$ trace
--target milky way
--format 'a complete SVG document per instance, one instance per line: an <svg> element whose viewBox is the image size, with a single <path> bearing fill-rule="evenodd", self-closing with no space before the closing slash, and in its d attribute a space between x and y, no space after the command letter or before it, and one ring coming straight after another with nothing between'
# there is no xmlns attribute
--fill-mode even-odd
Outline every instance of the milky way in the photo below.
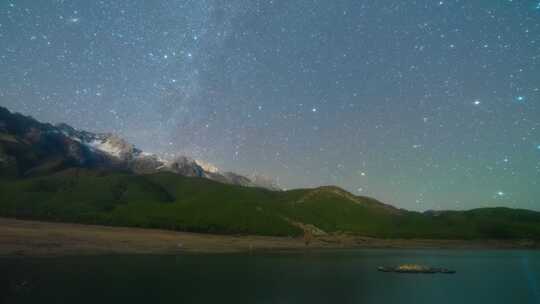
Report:
<svg viewBox="0 0 540 304"><path fill-rule="evenodd" d="M247 174L255 172L276 178L286 188L336 184L356 194L372 196L396 206L418 210L435 209L459 209L498 205L540 210L540 2L523 0L447 1L322 1L253 1L249 0L195 1L85 1L1 1L0 6L0 105L44 121L68 123L79 129L115 132L149 152L186 154L215 164L221 168Z"/></svg>

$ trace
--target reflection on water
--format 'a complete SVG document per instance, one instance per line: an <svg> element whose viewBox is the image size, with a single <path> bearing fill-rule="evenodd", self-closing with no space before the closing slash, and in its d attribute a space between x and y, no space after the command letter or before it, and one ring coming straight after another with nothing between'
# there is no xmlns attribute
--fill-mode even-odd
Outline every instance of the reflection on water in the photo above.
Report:
<svg viewBox="0 0 540 304"><path fill-rule="evenodd" d="M35 259L19 258L0 258L0 303L170 303L174 301L178 303L540 303L540 251L453 251L413 250L357 250L350 251L317 252L244 255L117 256L46 258ZM414 263L453 269L457 271L455 275L403 274L377 272L377 266L384 265L390 266L404 263Z"/></svg>

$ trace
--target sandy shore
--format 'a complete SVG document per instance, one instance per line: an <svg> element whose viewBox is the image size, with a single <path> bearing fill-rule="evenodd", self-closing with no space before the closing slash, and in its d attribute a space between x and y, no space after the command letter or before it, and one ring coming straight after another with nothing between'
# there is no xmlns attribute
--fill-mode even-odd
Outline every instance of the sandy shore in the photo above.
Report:
<svg viewBox="0 0 540 304"><path fill-rule="evenodd" d="M390 240L353 236L328 236L316 238L308 247L304 244L303 239L295 238L255 236L229 236L191 233L149 229L114 227L33 221L0 218L0 256L50 256L73 255L106 254L168 254L191 253L222 253L260 251L298 251L322 249L387 248L412 249L499 249L540 248L540 244L529 241L488 241L436 240L406 240L396 239Z"/></svg>

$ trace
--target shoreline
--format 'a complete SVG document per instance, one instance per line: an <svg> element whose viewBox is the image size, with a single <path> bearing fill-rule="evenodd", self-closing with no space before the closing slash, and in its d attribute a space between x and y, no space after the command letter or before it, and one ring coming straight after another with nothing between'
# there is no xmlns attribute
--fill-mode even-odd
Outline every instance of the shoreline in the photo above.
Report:
<svg viewBox="0 0 540 304"><path fill-rule="evenodd" d="M259 252L300 252L339 249L444 249L467 250L496 249L540 249L540 243L526 240L441 240L419 239L383 239L346 235L335 235L314 238L310 245L306 246L301 238L241 235L243 236L206 234L142 228L116 227L53 222L34 221L5 218L0 218L0 257L43 257L118 254L191 254Z"/></svg>

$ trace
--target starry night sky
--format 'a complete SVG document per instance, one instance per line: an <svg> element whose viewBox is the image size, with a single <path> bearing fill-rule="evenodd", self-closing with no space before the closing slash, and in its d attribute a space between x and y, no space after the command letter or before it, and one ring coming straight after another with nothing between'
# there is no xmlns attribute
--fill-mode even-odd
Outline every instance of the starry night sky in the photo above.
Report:
<svg viewBox="0 0 540 304"><path fill-rule="evenodd" d="M312 1L192 0L133 1L1 0L0 5L0 105L47 122L65 122L83 130L116 132L148 152L185 154L214 164L223 169L248 174L255 172L276 178L286 188L335 184L357 194L368 195L403 208L418 210L435 209L464 209L496 205L540 210L540 2L523 0L370 1L352 0Z"/></svg>

